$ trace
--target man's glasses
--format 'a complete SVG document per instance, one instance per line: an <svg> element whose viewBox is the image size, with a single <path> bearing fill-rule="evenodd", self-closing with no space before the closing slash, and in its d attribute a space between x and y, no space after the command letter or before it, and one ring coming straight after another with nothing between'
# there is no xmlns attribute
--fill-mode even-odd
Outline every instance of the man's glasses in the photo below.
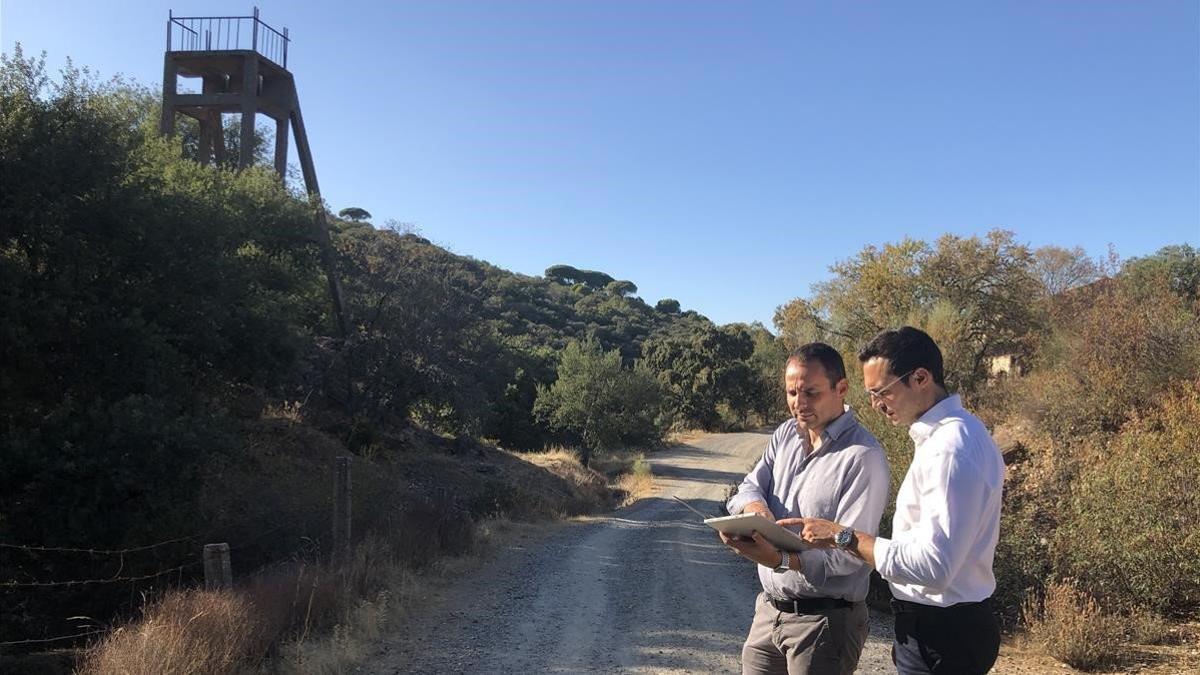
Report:
<svg viewBox="0 0 1200 675"><path fill-rule="evenodd" d="M900 382L914 373L916 369L913 369L894 379L885 386L875 389L869 389L867 390L870 400L883 399L887 397L890 389L896 384Z"/></svg>

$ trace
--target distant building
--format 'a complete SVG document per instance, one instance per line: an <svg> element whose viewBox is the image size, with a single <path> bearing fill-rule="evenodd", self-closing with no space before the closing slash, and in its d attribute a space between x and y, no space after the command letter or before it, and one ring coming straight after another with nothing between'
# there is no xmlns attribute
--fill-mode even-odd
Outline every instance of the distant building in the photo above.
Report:
<svg viewBox="0 0 1200 675"><path fill-rule="evenodd" d="M1023 375L1025 370L1023 361L1025 360L1017 353L1003 353L988 357L988 369L989 379L994 380L1002 380L1011 377L1018 377Z"/></svg>

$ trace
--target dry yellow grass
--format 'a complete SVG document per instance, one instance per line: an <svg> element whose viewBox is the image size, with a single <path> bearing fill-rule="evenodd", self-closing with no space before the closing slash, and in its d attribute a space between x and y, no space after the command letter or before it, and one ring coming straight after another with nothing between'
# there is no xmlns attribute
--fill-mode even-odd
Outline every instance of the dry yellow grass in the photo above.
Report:
<svg viewBox="0 0 1200 675"><path fill-rule="evenodd" d="M640 455L632 461L629 472L620 475L616 483L616 488L623 496L621 503L622 506L632 503L649 495L654 490L654 482L650 464Z"/></svg>
<svg viewBox="0 0 1200 675"><path fill-rule="evenodd" d="M267 646L248 598L238 593L189 590L170 593L147 609L142 620L116 630L90 650L83 660L79 672L85 675L106 675L114 673L130 675L218 675L237 672L263 658Z"/></svg>
<svg viewBox="0 0 1200 675"><path fill-rule="evenodd" d="M1027 602L1024 608L1025 621L1031 638L1053 657L1071 666L1086 670L1093 670L1117 664L1125 652L1125 623L1120 617L1105 613L1093 598L1068 584L1053 584L1048 587L1042 603Z"/></svg>
<svg viewBox="0 0 1200 675"><path fill-rule="evenodd" d="M584 467L575 452L562 448L554 448L541 452L527 452L513 453L515 457L546 470L572 484L585 500L591 503L593 510L607 507L611 501L605 477L594 467L599 460L593 463L593 468Z"/></svg>
<svg viewBox="0 0 1200 675"><path fill-rule="evenodd" d="M699 429L684 430L672 431L667 434L664 440L664 444L668 446L683 445L696 440L708 434L709 433Z"/></svg>
<svg viewBox="0 0 1200 675"><path fill-rule="evenodd" d="M582 487L594 490L604 487L614 492L618 506L625 506L652 493L654 483L650 465L642 453L630 450L609 451L594 457L589 468L580 463L576 454L570 450L559 447L542 452L518 453L521 459L542 467ZM600 500L596 506L604 505L607 500Z"/></svg>
<svg viewBox="0 0 1200 675"><path fill-rule="evenodd" d="M1005 639L993 672L1004 675L1042 675L1046 673L1092 673L1096 675L1122 675L1133 671L1143 675L1180 675L1200 672L1200 624L1192 623L1175 625L1169 629L1174 635L1172 643L1165 645L1127 645L1121 662L1108 667L1086 671L1069 666L1047 654L1042 645L1037 642L1026 631Z"/></svg>

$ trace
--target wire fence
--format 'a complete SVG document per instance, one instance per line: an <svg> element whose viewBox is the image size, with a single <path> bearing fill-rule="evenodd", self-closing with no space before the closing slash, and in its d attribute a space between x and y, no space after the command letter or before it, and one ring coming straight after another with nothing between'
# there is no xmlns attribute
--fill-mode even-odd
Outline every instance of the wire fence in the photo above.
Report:
<svg viewBox="0 0 1200 675"><path fill-rule="evenodd" d="M147 552L173 545L205 540L206 534L191 535L140 546L118 549L107 549L72 547L60 547L6 543L0 543L0 549L20 551L32 554L51 553L117 557L118 570L111 575L99 578L56 580L0 580L0 590L9 589L11 593L26 590L81 587L95 585L125 583L130 584L165 577L174 574L179 575L178 586L183 586L183 572L204 565L205 588L229 588L232 584L230 552L250 550L262 544L268 537L285 529L287 525L279 525L243 540L233 547L226 544L206 544L201 559L193 560L151 573L122 575L126 565L126 556ZM350 486L349 457L339 457L335 464L335 487L333 537L335 552L344 552L350 541ZM0 647L25 646L79 639L108 632L107 627L67 635L6 641L0 641ZM312 541L305 538L305 543L282 556L288 557L312 550ZM193 549L187 557L195 556L197 552Z"/></svg>
<svg viewBox="0 0 1200 675"><path fill-rule="evenodd" d="M4 548L36 552L51 552L84 553L95 555L121 555L155 549L172 544L187 541L196 540L196 535L178 538L144 546L124 549L102 549L34 546L0 543L0 548Z"/></svg>
<svg viewBox="0 0 1200 675"><path fill-rule="evenodd" d="M135 576L116 576L98 579L55 581L42 581L24 582L10 581L0 582L0 587L5 588L67 587L94 584L133 582L156 578L179 572L186 569L200 565L204 561L196 561L150 574Z"/></svg>
<svg viewBox="0 0 1200 675"><path fill-rule="evenodd" d="M0 642L0 646L14 646L49 643L80 638L107 632L107 629L98 629L70 635L66 635L48 638L42 638L18 640L14 641L4 641Z"/></svg>

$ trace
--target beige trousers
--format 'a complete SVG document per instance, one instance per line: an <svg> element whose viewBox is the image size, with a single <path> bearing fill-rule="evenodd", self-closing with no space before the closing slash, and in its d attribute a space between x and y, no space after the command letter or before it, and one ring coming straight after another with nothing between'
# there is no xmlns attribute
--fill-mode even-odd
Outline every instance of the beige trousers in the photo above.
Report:
<svg viewBox="0 0 1200 675"><path fill-rule="evenodd" d="M862 602L854 603L852 607L823 610L810 614L798 614L781 612L768 602L764 592L757 597L754 619L742 652L742 674L817 675L851 675L856 667L868 633L866 604Z"/></svg>

